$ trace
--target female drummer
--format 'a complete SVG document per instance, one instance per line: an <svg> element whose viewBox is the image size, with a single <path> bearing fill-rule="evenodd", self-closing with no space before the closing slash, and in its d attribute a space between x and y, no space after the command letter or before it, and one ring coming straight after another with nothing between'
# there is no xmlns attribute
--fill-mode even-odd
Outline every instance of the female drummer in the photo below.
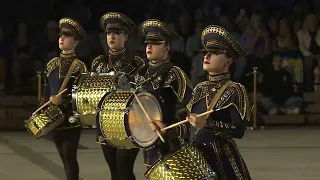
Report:
<svg viewBox="0 0 320 180"><path fill-rule="evenodd" d="M79 168L77 160L77 151L82 127L77 124L71 124L68 120L70 116L72 116L71 100L67 94L71 94L72 85L75 79L82 73L86 73L87 71L85 64L76 58L75 49L80 40L83 40L86 36L84 29L75 21L69 18L62 18L59 22L60 33L59 44L61 51L60 57L55 57L48 62L46 68L47 74L46 72L47 81L41 102L45 102L50 99L54 105L58 106L64 114L65 120L53 133L53 139L63 163L67 180L79 180ZM75 65L70 78L66 87L68 89L65 96L55 96L58 92L68 72L70 67L75 61Z"/></svg>
<svg viewBox="0 0 320 180"><path fill-rule="evenodd" d="M250 120L251 109L245 89L243 85L230 81L229 66L237 59L241 60L245 59L245 53L241 47L226 30L218 26L209 26L203 30L201 37L202 43L205 49L203 65L204 70L209 72L209 81L200 82L195 88L193 93L193 97L187 107L191 113L187 118L191 124L191 139L204 154L212 169L217 171L218 179L225 180L235 180L242 179L247 180L251 179L245 163L238 150L233 138L243 138L246 127L246 123ZM210 110L214 110L214 112L207 116L197 117L197 115Z"/></svg>
<svg viewBox="0 0 320 180"><path fill-rule="evenodd" d="M128 35L133 32L135 28L135 24L126 16L122 14L114 12L110 12L105 14L101 17L100 22L101 27L106 33L106 37L107 43L109 47L109 53L106 55L101 55L94 59L92 63L91 70L92 72L101 73L124 72L129 76L129 78L134 76L138 72L142 69L145 68L146 64L144 60L136 56L134 57L129 53L126 47L126 43L128 39ZM97 143L100 143L101 145L104 156L109 166L111 173L111 180L135 180L135 176L133 172L134 163L137 155L140 149L120 149L114 148L103 142L99 125L97 122L98 128L97 126L98 132Z"/></svg>
<svg viewBox="0 0 320 180"><path fill-rule="evenodd" d="M146 54L149 61L149 67L135 76L136 84L138 89L141 88L156 95L161 101L163 116L163 122L157 121L149 124L154 131L169 125L170 125L178 121L176 117L176 105L180 103L186 105L192 97L192 86L184 72L179 67L173 66L173 63L169 59L169 54L172 42L180 38L174 31L170 30L166 24L158 20L151 19L145 21L143 24L143 31L146 37L145 43L147 44L146 49ZM145 165L149 167L162 157L166 155L169 151L179 149L181 144L180 141L182 137L187 131L186 126L182 125L170 131L166 132L164 135L165 143L161 142L160 140L152 146L144 150L144 157Z"/></svg>

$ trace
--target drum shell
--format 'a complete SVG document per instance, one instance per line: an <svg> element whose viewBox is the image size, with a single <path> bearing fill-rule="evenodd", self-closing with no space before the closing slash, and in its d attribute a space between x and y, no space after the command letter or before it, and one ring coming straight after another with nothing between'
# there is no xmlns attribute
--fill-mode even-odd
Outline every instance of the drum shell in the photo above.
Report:
<svg viewBox="0 0 320 180"><path fill-rule="evenodd" d="M212 170L207 162L204 157L201 151L196 148L196 147L188 145L189 146L184 146L180 149L167 155L162 159L158 160L155 164L150 167L145 174L145 177L150 180L165 180L169 179L176 180L184 179L193 180L217 180L216 173Z"/></svg>
<svg viewBox="0 0 320 180"><path fill-rule="evenodd" d="M101 101L99 105L101 110L98 114L97 119L102 137L103 140L98 140L102 143L105 143L118 148L124 148L128 149L133 148L143 148L148 147L154 144L158 139L157 134L150 129L149 123L144 114L140 116L141 112L137 111L137 103L135 99L134 95L132 91L118 91L116 92L107 94ZM162 113L159 102L153 94L145 92L136 94L139 97L150 97L152 101L145 108L150 111L150 109L154 111L150 114L153 119L162 121ZM146 103L143 98L139 100ZM155 111L158 110L158 113ZM140 109L140 105L138 108Z"/></svg>
<svg viewBox="0 0 320 180"><path fill-rule="evenodd" d="M99 102L99 106L101 109L97 115L98 121L100 126L100 130L107 144L108 144L114 147L130 149L133 148L138 148L138 146L133 142L129 139L130 135L130 134L126 132L130 132L127 121L126 120L128 119L128 115L125 109L128 108L128 104L133 98L132 94L122 94L122 100L123 101L119 102L120 99L108 99L112 94L113 93L108 93L102 98L100 104ZM105 108L104 106L106 100L110 100L116 102L117 100L117 103L115 103L111 106L107 107L112 111L104 112Z"/></svg>
<svg viewBox="0 0 320 180"><path fill-rule="evenodd" d="M64 121L65 117L65 116L58 106L56 106L52 105L42 110L38 113L32 116L26 121L25 122L25 126L31 134L37 138L40 138L46 135L53 130L59 126Z"/></svg>
<svg viewBox="0 0 320 180"><path fill-rule="evenodd" d="M96 124L96 118L97 108L100 101L103 96L111 90L112 86L116 85L117 80L119 76L117 74L113 75L105 74L82 74L76 81L73 87L72 92L72 106L75 116L79 119L79 123L84 126L90 126Z"/></svg>

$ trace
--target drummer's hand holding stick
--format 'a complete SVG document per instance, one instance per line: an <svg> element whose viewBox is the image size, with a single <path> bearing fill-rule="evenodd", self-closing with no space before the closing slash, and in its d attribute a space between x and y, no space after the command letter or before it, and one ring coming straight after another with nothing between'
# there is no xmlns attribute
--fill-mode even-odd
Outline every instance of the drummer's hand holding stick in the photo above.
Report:
<svg viewBox="0 0 320 180"><path fill-rule="evenodd" d="M199 114L191 113L187 116L186 121L187 119L189 123L193 126L199 129L200 129L206 126L207 120L206 122L206 117L204 116L199 116Z"/></svg>
<svg viewBox="0 0 320 180"><path fill-rule="evenodd" d="M58 105L59 101L59 99L62 101L60 96L67 90L67 88L65 89L56 95L55 96L51 96L49 101L44 104L36 110L33 114L33 115L37 113L52 102L54 104Z"/></svg>
<svg viewBox="0 0 320 180"><path fill-rule="evenodd" d="M52 96L51 95L50 100L54 105L61 105L62 104L62 100L61 96L58 96L54 95L56 96Z"/></svg>
<svg viewBox="0 0 320 180"><path fill-rule="evenodd" d="M192 125L197 128L202 128L206 126L206 118L205 116L213 112L214 112L214 110L210 110L200 114L191 113L187 116L186 120L181 121L177 123L171 125L167 127L161 129L161 131L167 130L175 127L188 122Z"/></svg>
<svg viewBox="0 0 320 180"><path fill-rule="evenodd" d="M146 116L149 122L149 124L153 131L155 131L163 143L164 142L166 141L164 139L160 132L160 128L165 126L162 122L152 121L151 117L149 116L144 107L140 101L138 96L137 96L135 92L134 94L135 98L137 101L140 107Z"/></svg>

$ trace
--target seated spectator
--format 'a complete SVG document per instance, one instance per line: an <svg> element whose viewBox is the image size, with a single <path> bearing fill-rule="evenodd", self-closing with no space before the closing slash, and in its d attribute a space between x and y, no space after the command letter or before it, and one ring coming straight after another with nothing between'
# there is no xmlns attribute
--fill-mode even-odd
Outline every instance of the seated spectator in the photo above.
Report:
<svg viewBox="0 0 320 180"><path fill-rule="evenodd" d="M241 35L236 31L235 26L235 20L232 20L230 17L226 16L221 16L220 19L220 26L227 30L233 37L238 43L242 45L241 39ZM240 80L243 74L243 73L246 63L245 61L236 61L230 68L231 76L232 74L232 79L236 81Z"/></svg>
<svg viewBox="0 0 320 180"><path fill-rule="evenodd" d="M40 39L37 43L37 45L35 51L37 57L41 62L43 68L52 58L59 56L60 52L60 50L57 44L58 38L58 23L52 20L47 23L47 30L44 37Z"/></svg>
<svg viewBox="0 0 320 180"><path fill-rule="evenodd" d="M200 52L200 51L192 58L191 63L192 63L191 68L190 76L191 76L190 80L192 84L192 85L196 86L199 82L202 82L198 80L202 78L200 77L205 77L205 71L203 69L203 52Z"/></svg>
<svg viewBox="0 0 320 180"><path fill-rule="evenodd" d="M311 92L309 91L313 91L313 82L314 76L313 72L315 63L317 63L319 68L320 66L320 31L318 28L318 21L313 13L309 13L305 18L304 26L303 29L298 32L297 35L299 43L299 48L302 53L304 57L304 80L305 90Z"/></svg>
<svg viewBox="0 0 320 180"><path fill-rule="evenodd" d="M239 13L236 19L236 26L238 30L242 33L244 32L249 20L247 16L246 11L245 9L240 9Z"/></svg>
<svg viewBox="0 0 320 180"><path fill-rule="evenodd" d="M283 57L284 57L285 61L284 62L287 69L293 76L293 81L296 82L303 83L303 61L302 59L303 57L301 53L298 49L297 37L294 33L293 29L289 22L287 18L281 18L279 22L279 29L274 40L273 41L273 51L276 52Z"/></svg>
<svg viewBox="0 0 320 180"><path fill-rule="evenodd" d="M271 115L276 114L280 112L287 114L299 114L304 103L303 99L295 94L291 75L283 66L283 58L278 55L274 55L273 60L273 70L263 78L262 83L262 92L264 96L262 103L266 111Z"/></svg>
<svg viewBox="0 0 320 180"><path fill-rule="evenodd" d="M246 28L245 31L242 36L242 40L244 48L248 56L247 59L247 65L246 69L247 73L252 71L252 67L256 66L259 67L260 71L263 71L264 74L266 70L267 70L265 65L270 63L271 65L271 61L266 61L269 59L270 53L270 43L269 34L267 30L263 25L262 21L262 17L259 15L255 14L251 16L250 23Z"/></svg>
<svg viewBox="0 0 320 180"><path fill-rule="evenodd" d="M286 18L282 18L279 22L279 29L274 40L273 41L273 51L276 52L289 52L293 50L297 50L297 39L296 39L294 34L288 21Z"/></svg>
<svg viewBox="0 0 320 180"><path fill-rule="evenodd" d="M144 35L142 27L142 23L139 23L136 28L136 30L133 34L129 36L128 43L129 50L131 50L133 54L141 57L145 57L145 50Z"/></svg>
<svg viewBox="0 0 320 180"><path fill-rule="evenodd" d="M184 53L185 51L185 41L181 36L181 39L174 41L171 46L171 51L174 51ZM170 28L176 32L180 32L179 27L177 26L178 25L172 22L171 22L169 23L168 24L169 28Z"/></svg>
<svg viewBox="0 0 320 180"><path fill-rule="evenodd" d="M191 16L187 13L184 13L180 15L179 20L179 27L180 31L179 36L186 41L188 37L192 35L191 33L192 31L192 20Z"/></svg>
<svg viewBox="0 0 320 180"><path fill-rule="evenodd" d="M27 83L28 78L30 78L34 75L36 74L34 68L35 64L34 60L34 56L33 52L34 50L33 46L30 42L27 32L27 28L26 24L22 23L21 22L18 26L16 39L13 45L13 56L12 75L13 73L15 79L16 87L18 91L23 87L22 82L26 82Z"/></svg>
<svg viewBox="0 0 320 180"><path fill-rule="evenodd" d="M7 64L7 60L9 57L9 50L6 40L5 42L5 37L3 33L4 33L2 28L0 26L0 94L4 91L5 87L6 75Z"/></svg>
<svg viewBox="0 0 320 180"><path fill-rule="evenodd" d="M4 91L5 86L5 82L6 68L6 63L5 59L0 56L0 93Z"/></svg>
<svg viewBox="0 0 320 180"><path fill-rule="evenodd" d="M200 40L201 33L203 29L202 23L200 22L196 23L195 32L193 36L188 37L186 45L186 53L188 57L192 58L197 55L197 54L200 50L201 46L201 38Z"/></svg>
<svg viewBox="0 0 320 180"><path fill-rule="evenodd" d="M302 28L302 24L301 20L297 19L296 19L293 24L293 31L295 35L296 37L297 35L297 34Z"/></svg>
<svg viewBox="0 0 320 180"><path fill-rule="evenodd" d="M272 39L276 38L276 37L278 33L278 28L279 30L278 25L278 21L277 17L271 17L268 22L268 29L270 34L270 38Z"/></svg>
<svg viewBox="0 0 320 180"><path fill-rule="evenodd" d="M194 17L194 21L197 22L201 22L202 21L204 17L204 13L202 8L198 8L195 10Z"/></svg>
<svg viewBox="0 0 320 180"><path fill-rule="evenodd" d="M247 75L253 73L253 67L258 67L258 71L262 72L264 74L272 69L271 63L271 59L270 44L269 34L267 30L263 25L262 20L262 16L254 13L250 19L250 24L246 27L245 31L242 36L242 40L243 46L247 56L245 67L243 72L244 76L242 76L242 83L248 88L249 92L252 90L253 81L253 77Z"/></svg>

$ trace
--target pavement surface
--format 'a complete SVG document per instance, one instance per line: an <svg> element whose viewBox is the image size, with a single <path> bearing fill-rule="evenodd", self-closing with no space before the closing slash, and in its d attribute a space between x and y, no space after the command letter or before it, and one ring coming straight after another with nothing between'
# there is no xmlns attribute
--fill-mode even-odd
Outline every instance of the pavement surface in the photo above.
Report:
<svg viewBox="0 0 320 180"><path fill-rule="evenodd" d="M253 180L320 180L320 128L304 127L300 128L296 127L291 128L271 129L248 131L243 139L236 141L251 174ZM65 180L64 173L61 161L53 143L47 139L35 139L26 132L0 132L0 180ZM82 134L78 155L81 180L111 180L108 166L104 159L99 145L95 143L95 130L84 130ZM146 169L143 164L142 153L141 150L136 160L134 169L137 180L145 180L143 175Z"/></svg>

